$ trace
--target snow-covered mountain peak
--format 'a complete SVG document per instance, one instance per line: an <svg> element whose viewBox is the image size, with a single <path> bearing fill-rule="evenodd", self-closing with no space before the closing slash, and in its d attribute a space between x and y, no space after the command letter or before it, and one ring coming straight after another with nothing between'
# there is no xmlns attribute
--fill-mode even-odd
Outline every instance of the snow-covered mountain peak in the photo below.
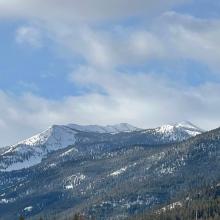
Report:
<svg viewBox="0 0 220 220"><path fill-rule="evenodd" d="M43 145L47 144L52 145L54 144L57 145L59 141L61 145L66 145L68 143L71 142L72 144L74 134L75 134L80 131L85 132L109 133L131 132L140 130L142 130L138 128L126 123L119 123L121 124L103 126L97 125L80 125L76 124L60 125L53 125L51 126L46 130L29 138L22 141L14 145L11 147L15 147L19 145L25 145L30 146ZM64 144L64 142L68 142L65 144Z"/></svg>
<svg viewBox="0 0 220 220"><path fill-rule="evenodd" d="M53 128L54 127L49 127L48 129L44 131L29 138L25 140L20 142L17 144L15 145L20 145L22 144L32 146L39 144L45 144L47 140L50 136L52 134Z"/></svg>
<svg viewBox="0 0 220 220"><path fill-rule="evenodd" d="M75 135L77 132L74 130L65 126L59 125L53 125L43 132L37 134L32 137L18 143L10 147L5 149L0 156L4 158L6 162L0 163L0 169L8 171L17 170L35 165L41 162L43 158L47 156L48 153L61 149L74 144L76 140Z"/></svg>
<svg viewBox="0 0 220 220"><path fill-rule="evenodd" d="M190 122L186 121L181 121L183 122L173 124L163 125L162 126L155 129L156 131L157 132L166 136L169 136L171 140L172 139L174 140L181 139L181 134L184 140L185 139L185 135L187 135L190 137L191 137L195 136L204 132L205 131L201 129L196 126Z"/></svg>
<svg viewBox="0 0 220 220"><path fill-rule="evenodd" d="M72 136L77 132L74 132L67 127L60 125L52 125L46 130L27 139L18 143L18 144L15 145L25 145L32 146L39 145L50 144L51 145L63 140L64 140L65 138L70 139L66 137L68 133L71 137Z"/></svg>

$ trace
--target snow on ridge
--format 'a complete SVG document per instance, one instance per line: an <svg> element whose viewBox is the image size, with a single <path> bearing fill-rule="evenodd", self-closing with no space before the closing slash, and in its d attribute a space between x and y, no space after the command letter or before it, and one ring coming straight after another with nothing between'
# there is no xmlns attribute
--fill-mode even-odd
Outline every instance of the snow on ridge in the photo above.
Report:
<svg viewBox="0 0 220 220"><path fill-rule="evenodd" d="M127 170L127 166L124 166L126 167L120 168L120 169L113 172L108 176L117 176L123 173Z"/></svg>
<svg viewBox="0 0 220 220"><path fill-rule="evenodd" d="M82 125L72 124L68 124L67 127L81 131L88 132L108 133L115 133L126 132L130 132L139 130L143 130L132 125L125 123L119 123L121 124L111 125L102 126L98 125Z"/></svg>
<svg viewBox="0 0 220 220"><path fill-rule="evenodd" d="M126 123L119 123L121 124L103 126L97 125L79 125L75 124L59 125L53 125L51 126L46 130L40 133L33 136L8 147L7 151L4 152L0 155L3 155L13 151L19 146L22 145L30 146L43 145L45 144L50 145L57 145L59 141L60 142L66 146L75 142L74 134L75 134L79 131L89 132L108 133L130 132L132 131L143 130L141 129Z"/></svg>
<svg viewBox="0 0 220 220"><path fill-rule="evenodd" d="M68 146L75 143L75 136L76 132L64 126L59 126L55 125L50 127L45 131L40 133L32 137L20 142L17 144L13 145L5 152L1 155L4 155L8 153L14 151L12 152L18 151L21 153L25 153L26 150L31 148L32 147L34 147L46 145L47 149L47 151L55 150L67 147ZM37 151L37 148L33 148L31 149L34 149ZM38 152L41 153L41 152L42 151Z"/></svg>
<svg viewBox="0 0 220 220"><path fill-rule="evenodd" d="M75 143L75 135L77 132L71 129L64 126L60 126L54 125L45 131L30 138L18 143L17 145L13 145L6 151L0 155L4 157L4 159L1 163L1 171L10 172L8 171L18 170L31 167L40 163L47 155L49 153L56 150L62 149L66 147ZM4 163L4 161L14 161L10 164Z"/></svg>
<svg viewBox="0 0 220 220"><path fill-rule="evenodd" d="M16 144L11 146L7 151L2 154L6 154L15 150L19 146L25 145L26 146L30 146L47 145L55 147L57 149L66 147L71 144L75 143L75 137L74 135L79 131L91 132L106 133L112 133L125 132L142 130L138 128L133 126L126 123L120 123L122 124L112 125L103 126L95 125L79 125L75 124L61 125L54 125L50 127L46 130L27 139ZM63 145L63 147L61 146L57 146L59 145Z"/></svg>
<svg viewBox="0 0 220 220"><path fill-rule="evenodd" d="M62 126L56 125L54 125L50 127L45 131L40 133L32 137L18 143L17 145L29 145L27 146L42 145L46 144L51 145L56 145L62 142L62 144L67 145L67 147L69 143L75 142L75 139L74 134L77 133L71 130L67 127L60 125Z"/></svg>
<svg viewBox="0 0 220 220"><path fill-rule="evenodd" d="M40 163L47 155L50 152L65 148L75 143L75 135L80 131L88 132L107 133L118 133L123 132L142 131L143 130L126 123L119 123L121 124L103 126L95 125L78 125L74 124L64 125L54 125L50 127L45 131L38 134L34 136L9 147L5 148L1 153L0 157L4 159L1 163L1 167L0 171L7 171L18 170L30 167ZM165 125L155 129L150 129L155 131L163 136L172 140L177 140L181 139L182 132L186 133L190 136L194 136L201 133L203 131L189 122L182 122L177 124L171 125ZM64 156L71 153L69 150L62 155ZM7 161L12 161L14 162L8 165Z"/></svg>
<svg viewBox="0 0 220 220"><path fill-rule="evenodd" d="M97 125L88 125L86 126L73 124L65 125L54 125L50 127L46 130L27 139L16 144L6 148L2 151L0 156L4 157L4 160L1 161L1 167L0 171L9 171L18 170L31 167L40 163L47 155L50 152L65 148L75 143L75 136L79 131L92 132L105 133L109 133L130 132L139 129L131 125L124 123L120 123L122 124L114 125L101 126ZM63 156L69 154L71 151L67 151ZM7 161L14 161L10 165Z"/></svg>
<svg viewBox="0 0 220 220"><path fill-rule="evenodd" d="M45 131L44 131L29 138L25 140L20 142L17 144L15 145L27 145L31 146L43 144L45 143L51 134L52 132L52 127L50 127L50 128Z"/></svg>
<svg viewBox="0 0 220 220"><path fill-rule="evenodd" d="M185 121L171 125L164 125L155 129L156 131L157 132L167 136L169 136L170 134L171 138L173 134L174 135L173 137L175 140L176 136L175 133L179 132L178 131L187 133L188 135L192 137L202 133L203 132L204 132L203 130L194 125L191 122Z"/></svg>
<svg viewBox="0 0 220 220"><path fill-rule="evenodd" d="M76 148L72 148L68 150L61 154L60 157L63 157L68 155L72 153L73 151L78 152L78 149Z"/></svg>
<svg viewBox="0 0 220 220"><path fill-rule="evenodd" d="M127 123L119 123L121 124L111 125L107 125L106 128L108 130L113 130L113 133L124 132L130 132L134 131L143 130Z"/></svg>
<svg viewBox="0 0 220 220"><path fill-rule="evenodd" d="M174 124L175 127L179 127L189 129L198 130L202 131L202 129L201 129L192 123L188 121L184 121Z"/></svg>
<svg viewBox="0 0 220 220"><path fill-rule="evenodd" d="M108 177L111 176L118 176L122 174L128 170L129 169L137 166L137 164L135 161L134 163L130 164L119 169L115 171L114 171L108 175Z"/></svg>

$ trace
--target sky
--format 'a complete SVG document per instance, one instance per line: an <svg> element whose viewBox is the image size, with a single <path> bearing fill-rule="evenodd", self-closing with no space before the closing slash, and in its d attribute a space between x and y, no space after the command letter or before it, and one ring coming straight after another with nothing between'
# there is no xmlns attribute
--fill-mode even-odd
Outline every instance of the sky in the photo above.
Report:
<svg viewBox="0 0 220 220"><path fill-rule="evenodd" d="M144 128L149 128L171 123L187 120L206 130L212 129L220 126L220 4L219 0L118 0L12 0L0 0L0 147L13 144L45 129L52 124L66 124L71 123L104 125L125 122Z"/></svg>

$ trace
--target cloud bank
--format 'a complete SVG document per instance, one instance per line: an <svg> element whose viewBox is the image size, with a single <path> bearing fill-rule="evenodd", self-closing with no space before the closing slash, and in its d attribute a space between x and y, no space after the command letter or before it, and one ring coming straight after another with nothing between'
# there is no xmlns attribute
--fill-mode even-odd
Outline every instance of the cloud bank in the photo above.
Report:
<svg viewBox="0 0 220 220"><path fill-rule="evenodd" d="M66 0L62 1L58 0L13 0L9 1L5 0L1 0L0 5L0 13L1 17L12 18L23 18L38 19L43 21L52 22L61 22L68 23L72 24L72 22L87 22L85 23L95 22L116 21L120 19L124 19L130 17L141 17L152 16L153 14L157 14L174 6L184 3L189 2L189 0L171 0L167 1L161 0L133 0L129 1L123 0L110 0L112 1L104 0L80 0L82 1L74 0Z"/></svg>
<svg viewBox="0 0 220 220"><path fill-rule="evenodd" d="M4 135L2 143L4 145L15 142L43 130L52 124L63 124L72 122L83 124L112 124L120 122L128 122L144 128L155 127L165 123L179 121L185 119L190 120L203 128L210 129L219 126L220 120L218 120L220 105L220 84L207 84L194 88L189 88L186 90L178 85L172 84L168 81L164 79L158 79L153 76L140 73L134 76L121 73L114 73L102 75L98 74L98 70L90 69L86 67L81 67L77 73L71 74L72 81L89 85L94 83L99 85L108 94L101 94L94 91L88 94L80 96L70 96L57 101L47 99L31 94L26 94L19 97L3 92L0 93L0 109L1 113L0 120L0 127L1 135Z"/></svg>

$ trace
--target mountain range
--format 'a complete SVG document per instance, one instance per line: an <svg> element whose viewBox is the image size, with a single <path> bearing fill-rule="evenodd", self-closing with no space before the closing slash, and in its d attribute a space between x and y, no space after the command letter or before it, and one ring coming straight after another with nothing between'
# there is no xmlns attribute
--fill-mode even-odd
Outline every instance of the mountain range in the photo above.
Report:
<svg viewBox="0 0 220 220"><path fill-rule="evenodd" d="M79 141L78 138L79 134L84 133L113 134L112 135L120 133L127 133L128 139L131 133L132 138L135 132L136 137L140 136L145 139L143 141L150 144L155 142L166 143L177 141L181 141L195 135L202 133L203 131L189 122L182 122L174 125L164 125L160 127L153 129L141 129L125 123L109 126L111 125L106 126L90 125L85 126L73 124L63 125L53 125L43 132L9 147L2 148L0 152L0 170L4 171L8 171L17 170L30 167L39 163L51 152L68 147L70 145L72 145Z"/></svg>
<svg viewBox="0 0 220 220"><path fill-rule="evenodd" d="M124 219L147 210L151 210L160 205L166 204L193 187L198 187L204 179L208 181L218 180L220 176L218 171L220 167L219 159L220 153L220 129L206 132L189 122L182 122L171 125L164 125L160 127L151 129L141 129L125 123L111 126L103 126L93 125L85 126L73 124L63 125L53 125L45 131L17 144L0 149L0 220L16 219L20 215L33 219L37 219L41 216L51 219L55 217L62 219L67 218L78 212L88 217L98 219Z"/></svg>

